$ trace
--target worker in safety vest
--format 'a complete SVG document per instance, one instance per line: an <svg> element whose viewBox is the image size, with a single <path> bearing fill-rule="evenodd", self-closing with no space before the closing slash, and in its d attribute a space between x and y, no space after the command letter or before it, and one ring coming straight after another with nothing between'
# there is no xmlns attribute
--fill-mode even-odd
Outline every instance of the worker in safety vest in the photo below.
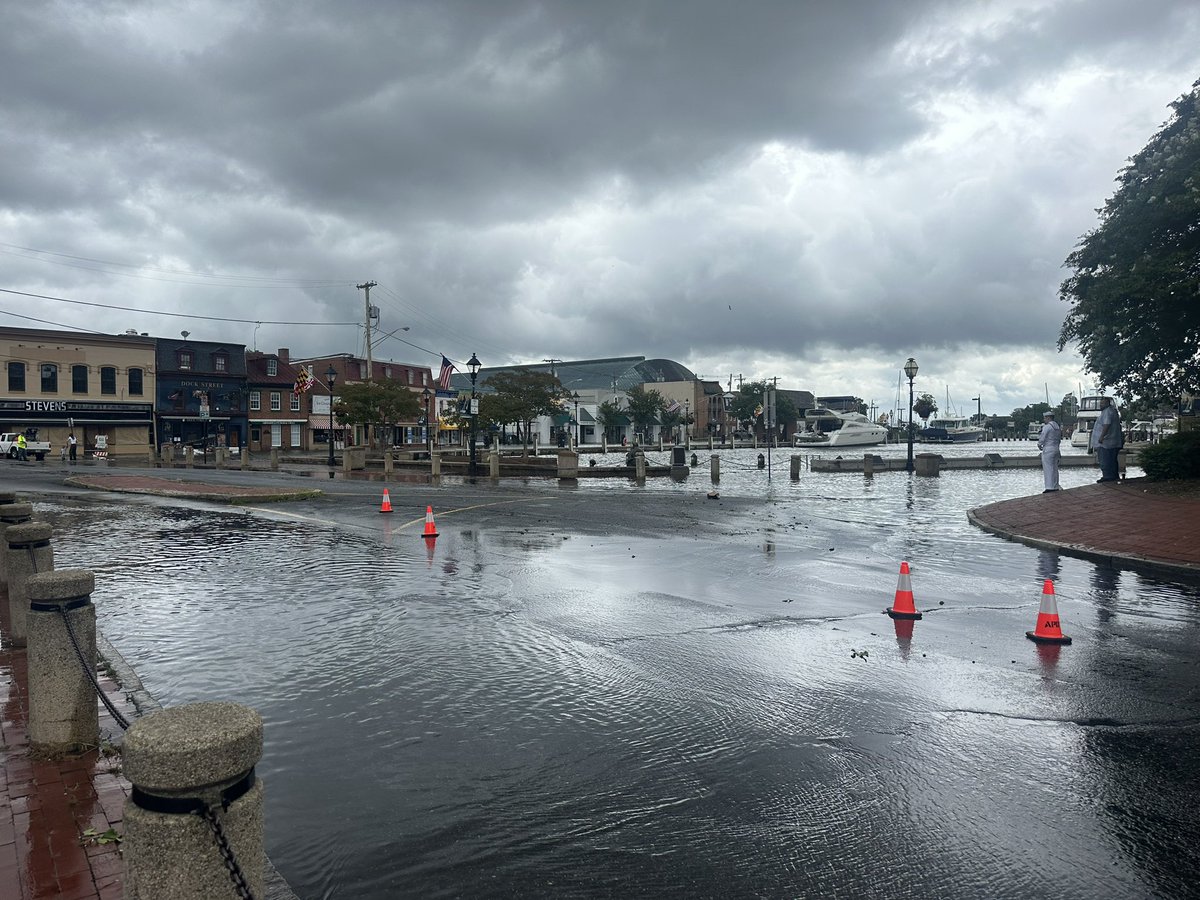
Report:
<svg viewBox="0 0 1200 900"><path fill-rule="evenodd" d="M17 457L19 461L27 461L27 441L24 434L19 434L17 440Z"/></svg>

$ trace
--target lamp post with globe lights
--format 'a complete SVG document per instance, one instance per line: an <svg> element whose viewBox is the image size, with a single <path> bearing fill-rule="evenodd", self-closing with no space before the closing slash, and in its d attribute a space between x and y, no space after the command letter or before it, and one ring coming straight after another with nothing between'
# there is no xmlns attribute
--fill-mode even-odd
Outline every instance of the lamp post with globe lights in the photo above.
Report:
<svg viewBox="0 0 1200 900"><path fill-rule="evenodd" d="M476 396L476 383L481 364L474 352L467 364L471 381L470 418L470 425L469 474L472 478L477 474L476 427L478 407L478 400Z"/></svg>
<svg viewBox="0 0 1200 900"><path fill-rule="evenodd" d="M906 471L914 472L913 455L913 383L918 370L918 365L914 358L910 357L905 364L903 370L909 381L909 414L907 428L907 456Z"/></svg>

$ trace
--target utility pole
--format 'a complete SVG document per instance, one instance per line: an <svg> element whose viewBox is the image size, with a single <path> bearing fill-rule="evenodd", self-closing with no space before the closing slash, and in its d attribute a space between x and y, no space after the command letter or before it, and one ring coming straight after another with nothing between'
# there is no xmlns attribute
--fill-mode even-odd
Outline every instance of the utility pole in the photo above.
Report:
<svg viewBox="0 0 1200 900"><path fill-rule="evenodd" d="M557 377L555 365L563 362L563 360L554 358L547 359L542 360L550 365L550 373L552 377Z"/></svg>
<svg viewBox="0 0 1200 900"><path fill-rule="evenodd" d="M372 345L371 334L372 308L369 297L371 287L377 286L377 283L371 281L356 285L356 289L365 290L366 304L365 333L365 340L367 368L367 382L372 381L373 377Z"/></svg>

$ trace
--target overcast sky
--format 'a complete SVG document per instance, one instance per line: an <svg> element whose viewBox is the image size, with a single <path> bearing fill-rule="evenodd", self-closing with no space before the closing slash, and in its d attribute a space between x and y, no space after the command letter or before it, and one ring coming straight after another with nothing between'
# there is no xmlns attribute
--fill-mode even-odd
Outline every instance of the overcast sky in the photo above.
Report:
<svg viewBox="0 0 1200 900"><path fill-rule="evenodd" d="M857 394L885 411L896 404L899 370L910 355L921 365L916 386L966 411L1002 412L1091 386L1076 354L1055 349L1066 306L1057 296L1063 262L1113 191L1115 175L1169 117L1168 105L1200 77L1200 4L1192 0L1006 0L996 3L922 0L711 0L247 2L81 2L0 4L0 287L79 302L0 295L0 324L191 336L302 355L363 351L364 293L354 285L371 280L385 335L374 356L431 366L477 354L485 365L626 355L675 358L706 378L768 378L819 394Z"/></svg>

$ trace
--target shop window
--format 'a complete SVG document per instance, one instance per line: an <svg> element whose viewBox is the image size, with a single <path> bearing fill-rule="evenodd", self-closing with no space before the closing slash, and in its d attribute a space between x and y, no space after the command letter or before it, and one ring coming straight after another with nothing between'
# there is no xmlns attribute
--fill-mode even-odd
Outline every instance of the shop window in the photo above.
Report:
<svg viewBox="0 0 1200 900"><path fill-rule="evenodd" d="M115 367L101 367L100 371L101 381L101 393L104 395L115 395L117 391L116 379L117 371Z"/></svg>
<svg viewBox="0 0 1200 900"><path fill-rule="evenodd" d="M40 366L41 384L41 389L42 393L58 393L58 366L55 364L43 364Z"/></svg>
<svg viewBox="0 0 1200 900"><path fill-rule="evenodd" d="M24 362L8 362L8 390L11 392L24 392L26 388L26 367Z"/></svg>
<svg viewBox="0 0 1200 900"><path fill-rule="evenodd" d="M249 409L252 411L259 411L261 408L261 391L251 391L249 397Z"/></svg>
<svg viewBox="0 0 1200 900"><path fill-rule="evenodd" d="M131 396L143 396L143 383L144 373L142 369L138 368L132 368L128 370L128 394Z"/></svg>
<svg viewBox="0 0 1200 900"><path fill-rule="evenodd" d="M88 366L84 365L72 365L71 369L72 379L72 392L78 394L86 394L88 391Z"/></svg>
<svg viewBox="0 0 1200 900"><path fill-rule="evenodd" d="M271 411L281 411L281 394L277 391L270 392L270 407Z"/></svg>

